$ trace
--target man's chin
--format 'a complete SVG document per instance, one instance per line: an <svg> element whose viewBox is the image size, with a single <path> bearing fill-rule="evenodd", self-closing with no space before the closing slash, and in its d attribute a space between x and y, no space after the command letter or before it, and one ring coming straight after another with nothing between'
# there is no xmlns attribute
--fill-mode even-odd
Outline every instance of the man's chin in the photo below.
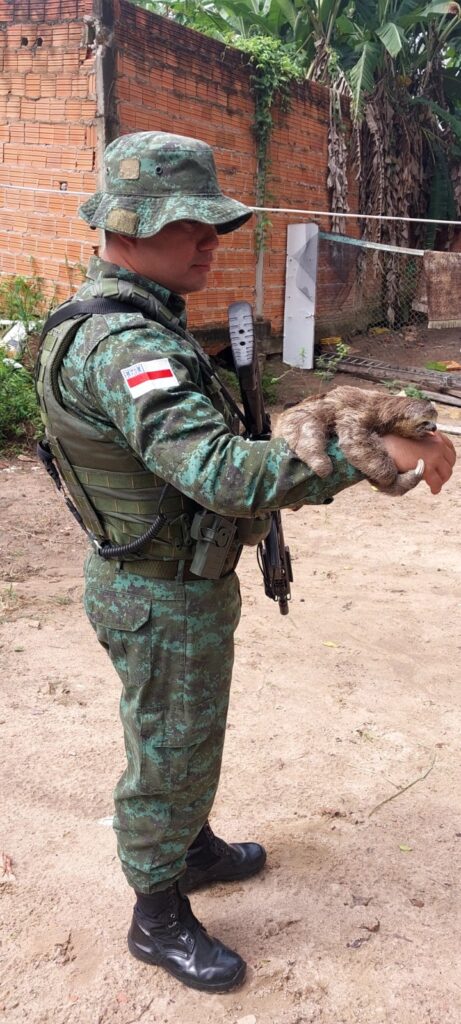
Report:
<svg viewBox="0 0 461 1024"><path fill-rule="evenodd" d="M197 273L190 277L186 283L178 290L180 294L188 294L202 290L207 286L209 274L209 270L207 269L200 273Z"/></svg>

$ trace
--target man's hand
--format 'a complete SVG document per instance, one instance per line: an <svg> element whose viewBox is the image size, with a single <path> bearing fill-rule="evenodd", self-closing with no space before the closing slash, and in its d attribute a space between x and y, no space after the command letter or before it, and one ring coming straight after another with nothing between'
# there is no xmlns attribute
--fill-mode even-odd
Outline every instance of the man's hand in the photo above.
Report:
<svg viewBox="0 0 461 1024"><path fill-rule="evenodd" d="M436 432L428 434L422 441L411 440L392 434L384 435L382 440L385 447L400 472L405 472L416 467L418 460L423 458L425 467L422 479L426 482L433 494L438 494L451 476L456 458L456 452L450 439L442 433Z"/></svg>

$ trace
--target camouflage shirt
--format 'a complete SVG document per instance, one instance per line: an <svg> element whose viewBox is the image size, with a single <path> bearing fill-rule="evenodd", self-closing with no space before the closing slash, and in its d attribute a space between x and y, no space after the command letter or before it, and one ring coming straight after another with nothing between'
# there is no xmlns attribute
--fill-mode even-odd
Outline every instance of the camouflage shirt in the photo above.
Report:
<svg viewBox="0 0 461 1024"><path fill-rule="evenodd" d="M146 325L124 330L130 316L124 313L93 316L81 326L64 359L61 370L61 389L65 404L104 433L116 427L121 447L130 447L149 470L201 505L225 516L250 517L266 511L301 503L322 504L337 492L363 479L362 475L349 464L334 440L329 447L334 469L329 478L321 479L293 453L282 438L253 442L232 434L224 416L213 404L207 393L197 352L189 342L171 330L151 321ZM181 298L148 279L94 257L88 267L88 278L75 297L80 300L93 297L101 278L131 282L153 294L186 326L185 304ZM162 386L132 387L130 380L142 381L145 366L154 367Z"/></svg>

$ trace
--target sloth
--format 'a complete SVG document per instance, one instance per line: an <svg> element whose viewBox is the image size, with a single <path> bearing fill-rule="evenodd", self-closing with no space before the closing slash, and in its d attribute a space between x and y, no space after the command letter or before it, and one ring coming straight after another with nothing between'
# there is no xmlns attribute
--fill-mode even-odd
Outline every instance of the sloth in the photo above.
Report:
<svg viewBox="0 0 461 1024"><path fill-rule="evenodd" d="M416 486L424 474L424 462L419 460L416 468L401 474L380 439L383 435L393 433L403 437L419 440L436 429L437 410L431 401L423 399L391 396L350 386L342 386L321 396L311 397L284 411L279 416L273 435L284 438L292 450L320 477L327 477L332 471L333 465L326 451L328 440L335 434L347 460L384 493L399 496Z"/></svg>

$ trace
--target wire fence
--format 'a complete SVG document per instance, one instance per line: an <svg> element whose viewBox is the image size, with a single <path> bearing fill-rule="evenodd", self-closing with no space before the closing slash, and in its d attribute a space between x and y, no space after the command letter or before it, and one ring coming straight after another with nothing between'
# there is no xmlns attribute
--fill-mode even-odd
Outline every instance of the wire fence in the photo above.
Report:
<svg viewBox="0 0 461 1024"><path fill-rule="evenodd" d="M317 304L322 320L328 322L328 317L342 326L341 334L345 336L373 329L396 330L415 325L427 325L428 315L422 250L393 247L320 231L319 236L319 258Z"/></svg>

